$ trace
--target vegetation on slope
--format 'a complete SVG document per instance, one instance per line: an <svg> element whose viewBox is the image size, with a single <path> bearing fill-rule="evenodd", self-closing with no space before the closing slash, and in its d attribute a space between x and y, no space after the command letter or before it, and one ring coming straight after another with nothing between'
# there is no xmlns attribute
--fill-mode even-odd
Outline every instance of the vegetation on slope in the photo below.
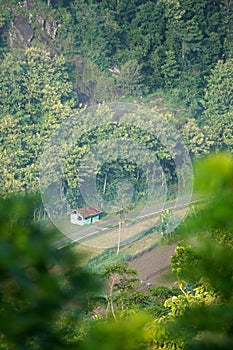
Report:
<svg viewBox="0 0 233 350"><path fill-rule="evenodd" d="M177 276L177 288L149 288L145 291L140 290L140 282L136 276L136 271L129 269L126 263L116 264L105 269L99 275L103 283L98 285L97 280L87 274L83 268L78 267L77 260L69 249L57 251L51 248L46 236L32 221L34 202L15 198L1 202L1 248L0 257L1 279L1 317L0 332L2 349L76 349L94 349L99 342L105 348L143 349L230 349L233 343L232 332L232 265L232 190L233 160L229 154L219 154L199 163L197 168L196 184L199 193L203 193L212 199L209 206L199 212L187 222L180 234L182 239L172 259L172 267ZM193 239L194 231L200 234Z"/></svg>
<svg viewBox="0 0 233 350"><path fill-rule="evenodd" d="M112 0L33 1L1 0L0 29L0 57L1 79L0 116L0 196L6 198L1 201L0 296L0 349L95 349L100 346L107 349L233 349L232 294L232 193L233 163L231 154L233 147L233 34L233 1L141 0L118 1ZM105 139L112 135L125 141L132 140L148 148L153 156L158 158L163 168L166 186L170 192L177 190L177 176L174 162L175 150L170 154L152 134L143 130L143 119L154 120L155 107L162 136L169 133L167 121L178 129L193 161L214 152L218 154L200 162L195 176L199 192L209 198L208 207L198 212L180 228L181 241L172 260L172 267L177 276L178 289L167 288L140 290L141 286L135 271L129 269L125 262L106 267L101 273L102 286L81 267L70 251L55 251L47 240L48 236L31 221L36 212L44 210L41 200L17 199L16 194L25 196L38 192L40 158L51 135L75 113L79 121L85 120L82 136L68 153L62 171L60 195L66 198L71 206L85 205L79 190L83 175L90 174L94 169L90 166L80 175L81 158L102 142L108 149ZM126 177L136 186L132 202L143 202L147 195L146 178L133 155L130 162L115 155L97 173L97 188L106 201L116 199L116 184ZM111 101L136 101L144 110L141 116L126 112L125 118L130 125L121 125L105 104ZM89 121L94 123L100 116L112 121L86 130ZM56 180L59 172L49 157L44 170L52 169L51 174ZM66 146L64 142L55 144L52 153L57 155ZM94 105L95 115L87 112L86 106ZM151 107L150 101L155 101L155 106Z"/></svg>

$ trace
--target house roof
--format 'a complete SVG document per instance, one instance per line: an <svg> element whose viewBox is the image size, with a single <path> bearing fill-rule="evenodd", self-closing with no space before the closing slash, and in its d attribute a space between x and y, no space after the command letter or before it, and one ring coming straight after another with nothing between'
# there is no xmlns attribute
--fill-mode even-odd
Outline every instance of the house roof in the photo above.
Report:
<svg viewBox="0 0 233 350"><path fill-rule="evenodd" d="M97 215L101 213L102 212L99 208L92 206L88 206L86 207L85 207L77 209L76 213L85 219L89 217Z"/></svg>

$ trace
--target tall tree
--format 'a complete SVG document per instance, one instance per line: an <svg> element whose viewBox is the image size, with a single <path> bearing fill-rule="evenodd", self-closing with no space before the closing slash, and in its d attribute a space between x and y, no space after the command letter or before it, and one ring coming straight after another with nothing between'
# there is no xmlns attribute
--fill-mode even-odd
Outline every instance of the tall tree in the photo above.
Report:
<svg viewBox="0 0 233 350"><path fill-rule="evenodd" d="M0 121L1 133L1 160L3 165L1 171L1 181L2 185L1 192L3 194L17 190L36 190L38 183L38 165L39 157L43 150L43 146L45 141L57 125L61 123L68 115L72 113L72 108L76 103L72 89L72 84L69 79L66 69L64 57L50 57L49 53L43 50L34 48L29 48L25 50L18 50L7 54L1 62L1 83L2 93L0 101L1 117Z"/></svg>
<svg viewBox="0 0 233 350"><path fill-rule="evenodd" d="M233 147L233 140L232 136L233 132L233 59L227 59L226 61L220 60L212 70L208 80L203 103L204 109L203 116L204 122L208 127L209 138L213 141L214 149L227 149L232 151Z"/></svg>

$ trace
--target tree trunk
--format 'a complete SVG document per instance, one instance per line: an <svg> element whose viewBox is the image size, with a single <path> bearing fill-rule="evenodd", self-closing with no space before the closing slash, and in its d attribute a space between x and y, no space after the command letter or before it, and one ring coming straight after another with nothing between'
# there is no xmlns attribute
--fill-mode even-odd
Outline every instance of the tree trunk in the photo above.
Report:
<svg viewBox="0 0 233 350"><path fill-rule="evenodd" d="M104 179L103 193L104 195L106 191L107 178L107 174L106 172Z"/></svg>
<svg viewBox="0 0 233 350"><path fill-rule="evenodd" d="M120 250L121 234L122 221L120 217L119 222L118 237L117 252L116 254L118 255Z"/></svg>

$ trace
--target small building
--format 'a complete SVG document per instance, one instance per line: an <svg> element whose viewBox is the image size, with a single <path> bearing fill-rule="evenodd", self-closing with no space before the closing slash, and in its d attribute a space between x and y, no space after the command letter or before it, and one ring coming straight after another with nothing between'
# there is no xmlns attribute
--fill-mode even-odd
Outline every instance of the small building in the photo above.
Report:
<svg viewBox="0 0 233 350"><path fill-rule="evenodd" d="M86 207L80 208L72 211L71 214L71 223L81 225L90 224L99 220L100 220L100 215L102 212L99 208L92 206L88 206Z"/></svg>

